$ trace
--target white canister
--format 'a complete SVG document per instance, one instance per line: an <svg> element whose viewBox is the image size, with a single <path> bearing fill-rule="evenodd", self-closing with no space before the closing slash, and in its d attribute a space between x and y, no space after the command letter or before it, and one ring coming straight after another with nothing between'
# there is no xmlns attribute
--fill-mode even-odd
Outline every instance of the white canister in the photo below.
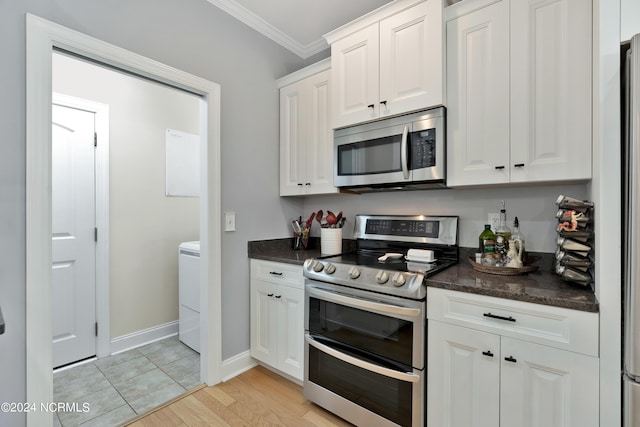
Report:
<svg viewBox="0 0 640 427"><path fill-rule="evenodd" d="M321 255L334 255L342 253L342 228L321 228Z"/></svg>

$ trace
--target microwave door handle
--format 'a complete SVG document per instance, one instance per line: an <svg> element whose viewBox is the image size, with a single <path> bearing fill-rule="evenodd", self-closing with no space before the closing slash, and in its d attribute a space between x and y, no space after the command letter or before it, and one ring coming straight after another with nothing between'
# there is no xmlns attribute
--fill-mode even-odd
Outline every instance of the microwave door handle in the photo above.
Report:
<svg viewBox="0 0 640 427"><path fill-rule="evenodd" d="M341 352L319 342L307 333L304 338L308 344L323 352L344 362L384 376L402 381L414 383L418 382L420 380L420 376L410 372L400 372L371 363Z"/></svg>
<svg viewBox="0 0 640 427"><path fill-rule="evenodd" d="M405 180L409 180L410 176L409 177L408 154L408 137L409 129L408 125L405 125L403 130L401 144L401 159L402 169L403 175Z"/></svg>

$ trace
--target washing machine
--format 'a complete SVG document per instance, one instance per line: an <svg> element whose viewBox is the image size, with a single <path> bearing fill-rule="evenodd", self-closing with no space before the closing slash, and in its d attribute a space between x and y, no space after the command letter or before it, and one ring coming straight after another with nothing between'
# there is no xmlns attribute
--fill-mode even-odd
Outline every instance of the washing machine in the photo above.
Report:
<svg viewBox="0 0 640 427"><path fill-rule="evenodd" d="M200 353L200 261L200 241L193 241L191 242L185 242L179 245L179 340L194 350Z"/></svg>

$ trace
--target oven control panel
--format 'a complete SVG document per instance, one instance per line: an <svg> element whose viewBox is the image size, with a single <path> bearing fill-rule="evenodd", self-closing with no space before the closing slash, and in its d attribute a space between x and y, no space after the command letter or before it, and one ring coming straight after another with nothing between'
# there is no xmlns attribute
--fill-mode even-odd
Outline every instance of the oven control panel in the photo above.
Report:
<svg viewBox="0 0 640 427"><path fill-rule="evenodd" d="M419 300L426 298L426 289L423 284L424 274L417 272L406 272L388 271L383 269L364 266L344 264L335 264L321 260L307 259L303 266L303 275L309 279L367 290Z"/></svg>

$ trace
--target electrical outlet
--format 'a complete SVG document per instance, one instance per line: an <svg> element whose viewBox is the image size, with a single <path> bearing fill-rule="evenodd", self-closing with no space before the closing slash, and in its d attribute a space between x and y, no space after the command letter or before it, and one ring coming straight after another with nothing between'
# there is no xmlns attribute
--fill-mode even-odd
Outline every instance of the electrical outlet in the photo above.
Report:
<svg viewBox="0 0 640 427"><path fill-rule="evenodd" d="M500 220L500 214L498 213L489 213L488 216L488 221L487 223L491 225L491 230L495 233L498 227Z"/></svg>

